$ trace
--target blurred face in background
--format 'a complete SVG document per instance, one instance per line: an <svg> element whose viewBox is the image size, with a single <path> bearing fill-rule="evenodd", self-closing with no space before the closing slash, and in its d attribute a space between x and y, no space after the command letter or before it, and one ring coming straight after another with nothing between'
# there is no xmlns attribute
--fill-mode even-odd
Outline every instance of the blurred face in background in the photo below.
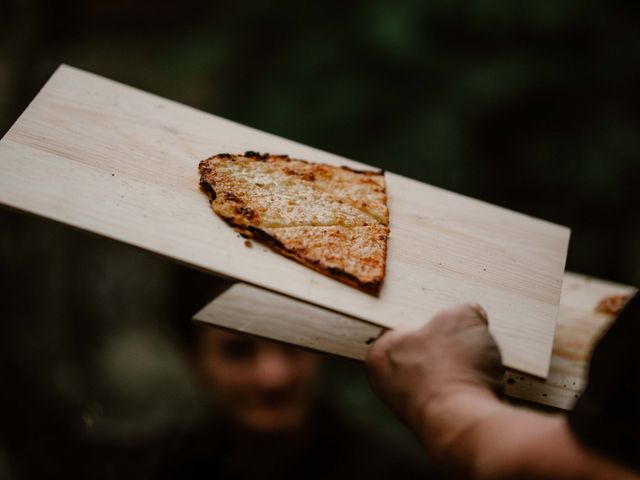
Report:
<svg viewBox="0 0 640 480"><path fill-rule="evenodd" d="M204 385L243 428L258 432L270 433L294 430L303 426L313 404L320 361L318 355L292 347L252 337L235 334L212 328L201 328L198 337L196 356L196 367L200 378Z"/></svg>

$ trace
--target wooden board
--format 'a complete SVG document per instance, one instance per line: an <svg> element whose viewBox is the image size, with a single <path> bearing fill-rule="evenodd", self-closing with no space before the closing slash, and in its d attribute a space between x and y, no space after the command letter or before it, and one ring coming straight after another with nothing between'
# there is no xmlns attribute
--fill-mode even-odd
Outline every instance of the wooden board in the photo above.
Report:
<svg viewBox="0 0 640 480"><path fill-rule="evenodd" d="M380 327L341 315L335 314L286 297L241 283L236 283L195 315L193 319L199 322L289 343L358 360L364 360L370 344L382 331ZM509 369L505 376L505 392L508 396L563 409L570 409L585 386L586 374L592 346L614 317L594 311L601 298L616 294L629 295L635 292L634 288L567 272L564 277L562 297L549 373L546 381Z"/></svg>
<svg viewBox="0 0 640 480"><path fill-rule="evenodd" d="M379 326L368 323L303 302L292 298L243 283L235 283L215 298L193 317L195 321L244 333L250 334L307 348L359 360L364 360L369 345L385 330Z"/></svg>
<svg viewBox="0 0 640 480"><path fill-rule="evenodd" d="M378 299L315 272L263 248L247 248L239 236L210 210L207 198L198 188L198 161L215 153L251 150L286 154L312 161L365 169L365 165L264 133L64 65L52 77L0 143L0 203L131 244L206 271L250 283L383 326L405 329L422 323L440 309L468 300L481 302L495 320L492 328L509 366L543 377L547 374L569 235L568 229L434 187L391 173L386 173L391 221L387 278Z"/></svg>
<svg viewBox="0 0 640 480"><path fill-rule="evenodd" d="M546 381L518 372L508 371L505 380L505 391L509 396L564 409L570 409L586 386L587 372L592 349L609 324L614 320L614 316L597 312L596 308L602 299L611 295L633 295L637 290L633 287L575 274L566 273L564 278L561 302L557 325L549 374Z"/></svg>

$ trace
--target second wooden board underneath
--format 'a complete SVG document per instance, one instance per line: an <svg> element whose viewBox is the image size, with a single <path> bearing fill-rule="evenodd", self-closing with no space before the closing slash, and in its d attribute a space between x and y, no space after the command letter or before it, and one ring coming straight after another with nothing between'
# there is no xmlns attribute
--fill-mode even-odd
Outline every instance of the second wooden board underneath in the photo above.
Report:
<svg viewBox="0 0 640 480"><path fill-rule="evenodd" d="M370 345L382 331L380 327L322 309L270 292L238 282L226 290L194 316L194 320L206 324L263 337L358 360L363 360ZM564 277L563 292L549 375L547 381L509 369L505 376L505 393L512 397L568 410L585 387L585 380L591 348L602 332L612 320L613 316L595 311L602 298L612 295L631 295L636 291L633 287L617 284L567 272Z"/></svg>

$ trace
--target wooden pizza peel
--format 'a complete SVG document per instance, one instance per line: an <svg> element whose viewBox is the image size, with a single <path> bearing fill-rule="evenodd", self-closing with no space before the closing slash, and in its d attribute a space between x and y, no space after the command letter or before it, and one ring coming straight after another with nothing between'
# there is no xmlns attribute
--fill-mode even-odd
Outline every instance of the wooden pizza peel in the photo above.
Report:
<svg viewBox="0 0 640 480"><path fill-rule="evenodd" d="M271 292L242 283L236 283L231 285L193 317L198 322L258 336L358 360L364 360L369 346L383 330L378 326L320 308ZM570 409L586 385L586 376L592 348L615 315L598 312L596 308L602 299L612 295L632 296L636 288L567 272L564 277L560 309L549 374L545 380L509 369L504 378L505 393L511 397L562 409Z"/></svg>
<svg viewBox="0 0 640 480"><path fill-rule="evenodd" d="M60 67L0 142L0 204L51 219L159 254L172 260L222 276L238 280L380 326L392 328L413 328L440 310L464 301L481 302L493 319L492 330L500 346L506 366L542 377L547 376L569 237L569 229L390 173L386 174L391 222L386 280L378 298L363 293L261 247L249 248L209 207L207 197L198 189L198 161L216 153L254 150L363 169L368 166L241 125L68 66Z"/></svg>

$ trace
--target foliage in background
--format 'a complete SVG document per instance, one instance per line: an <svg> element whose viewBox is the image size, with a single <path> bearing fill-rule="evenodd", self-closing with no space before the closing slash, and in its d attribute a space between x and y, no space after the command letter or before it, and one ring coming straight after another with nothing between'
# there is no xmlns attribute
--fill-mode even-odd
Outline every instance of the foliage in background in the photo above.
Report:
<svg viewBox="0 0 640 480"><path fill-rule="evenodd" d="M640 177L640 54L639 3L630 1L417 1L298 2L169 0L116 2L112 0L7 0L0 4L0 133L6 131L60 62L74 65L252 126L433 184L572 227L568 269L626 283L640 281L640 225L634 192ZM137 251L6 210L1 216L0 258L6 299L0 335L4 375L12 387L0 393L6 412L27 436L49 421L71 428L129 428L154 425L199 402L167 340L186 272ZM397 428L367 391L362 369L338 363L330 378L343 406L364 418L380 417L378 429Z"/></svg>
<svg viewBox="0 0 640 480"><path fill-rule="evenodd" d="M144 2L12 0L4 18L16 18L6 28L0 56L1 78L0 131L5 131L60 62L70 63L258 128L574 228L568 268L626 283L637 281L640 273L640 227L634 209L633 183L640 177L640 93L637 87L640 71L639 6L634 2L588 2L573 0L514 2L471 1L327 2L316 3L247 1L243 2L159 1L152 10Z"/></svg>

